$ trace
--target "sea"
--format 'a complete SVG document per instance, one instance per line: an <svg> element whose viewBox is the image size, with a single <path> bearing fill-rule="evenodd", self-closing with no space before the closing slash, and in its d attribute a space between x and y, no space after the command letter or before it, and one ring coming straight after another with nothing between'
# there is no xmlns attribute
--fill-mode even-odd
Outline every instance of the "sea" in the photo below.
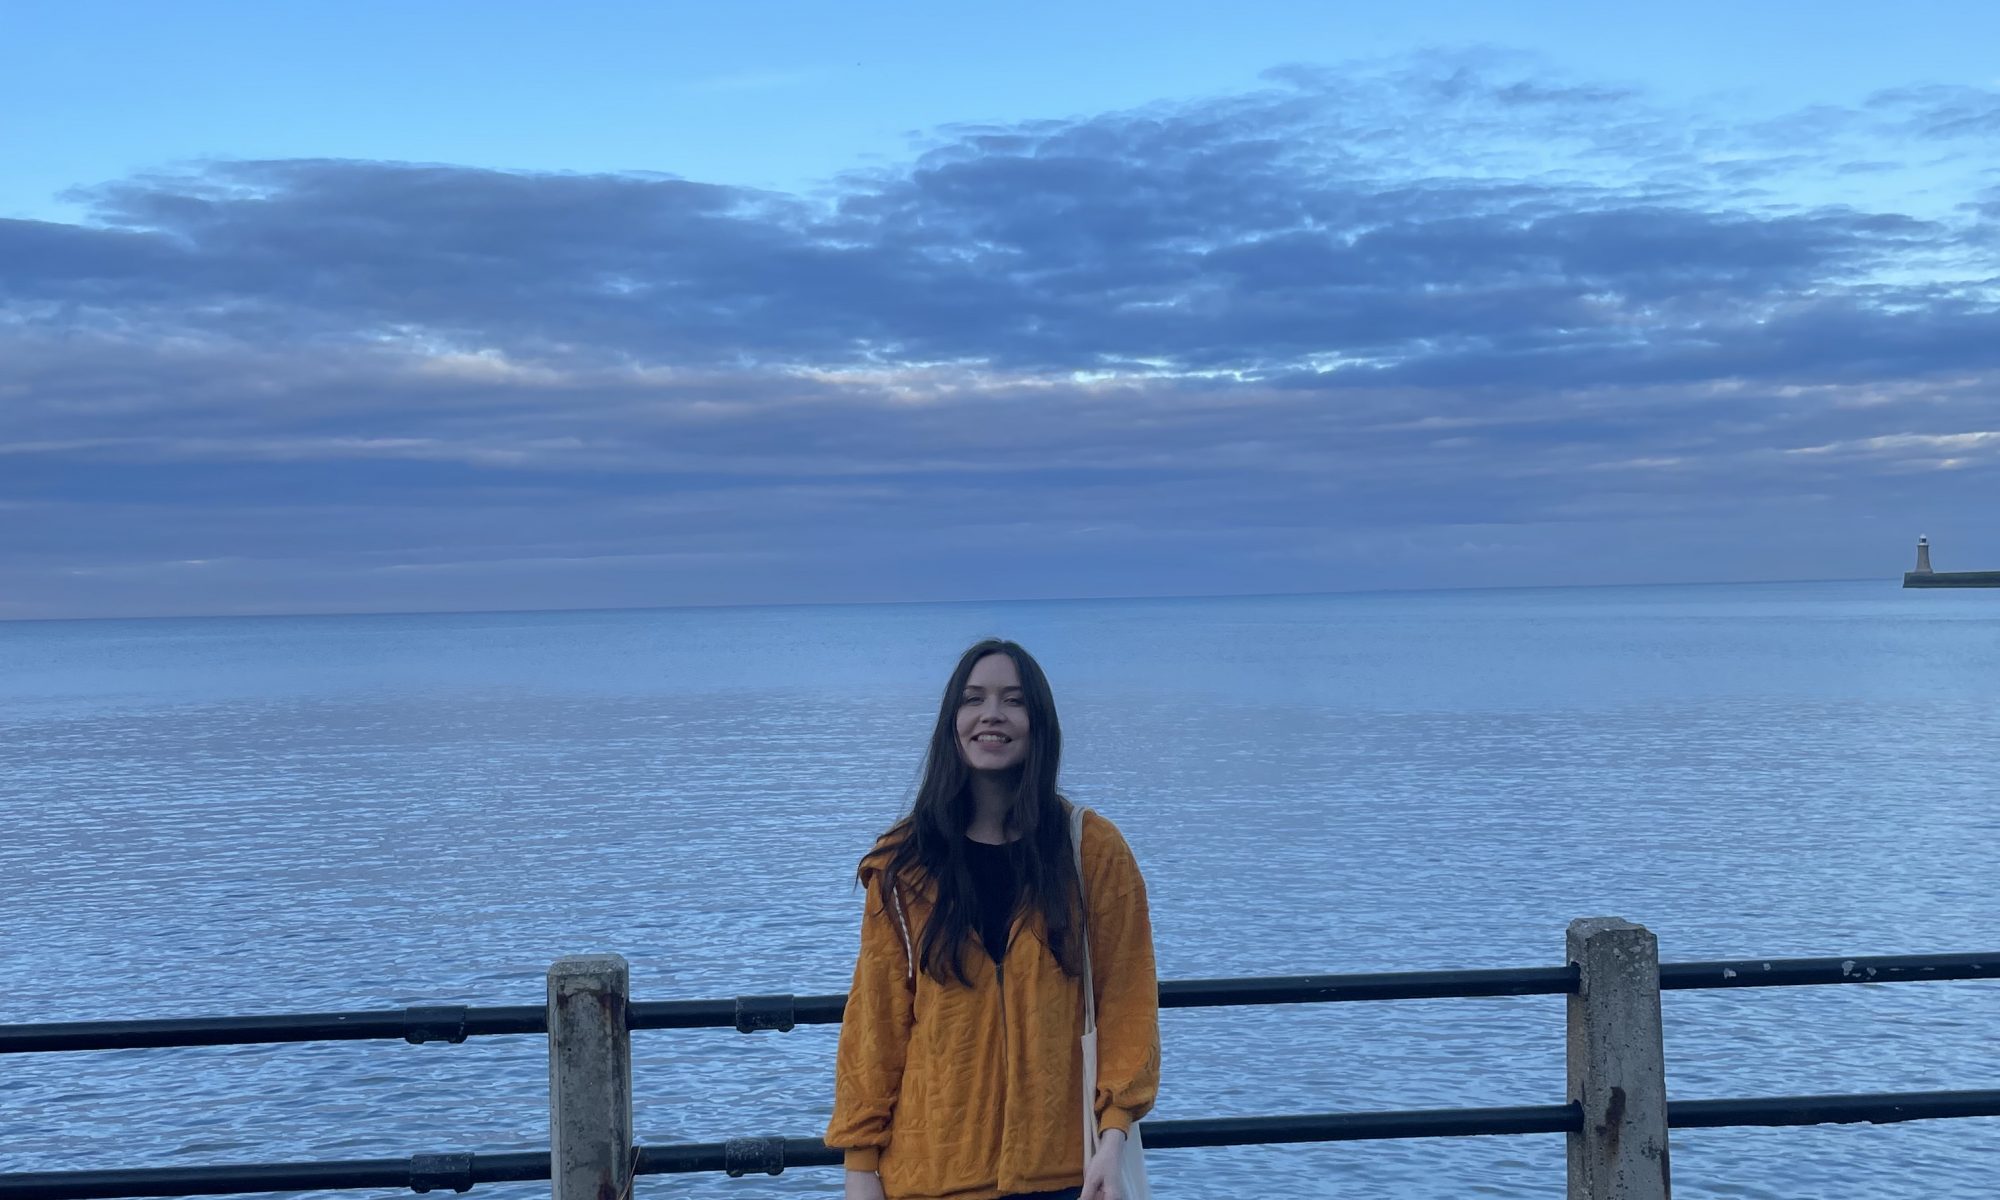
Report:
<svg viewBox="0 0 2000 1200"><path fill-rule="evenodd" d="M947 672L966 645L991 634L1022 641L1047 669L1060 707L1066 792L1117 822L1146 873L1162 979L1560 965L1571 919L1618 915L1653 930L1665 961L2000 950L2000 591L1904 592L1892 581L1415 592L1265 597L0 623L0 1024L543 1003L548 964L569 953L623 954L639 1001L842 992L849 983L862 904L851 877L858 856L908 805ZM17 1055L0 1059L0 1173L536 1150L548 1144L546 1039L515 1035L416 1045L387 1041ZM1160 1119L1562 1103L1565 1001L1530 997L1166 1011ZM2000 980L1673 992L1663 997L1669 1097L1684 1099L2000 1088ZM2000 1118L1674 1132L1670 1154L1677 1196L1799 1200L1852 1194L1991 1200L2000 1171ZM1563 1137L1533 1135L1151 1151L1153 1188L1162 1199L1555 1197L1563 1191ZM661 1031L633 1035L636 1136L645 1145L821 1134L831 1106L836 1027L777 1032ZM837 1196L838 1168L797 1168L777 1177L643 1176L639 1197ZM489 1200L547 1196L547 1183L478 1186Z"/></svg>

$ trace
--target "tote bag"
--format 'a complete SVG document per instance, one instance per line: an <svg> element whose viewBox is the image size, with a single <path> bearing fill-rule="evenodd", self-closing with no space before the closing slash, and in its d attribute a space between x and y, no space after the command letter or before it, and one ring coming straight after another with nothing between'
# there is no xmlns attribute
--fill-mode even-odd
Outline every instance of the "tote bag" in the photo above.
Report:
<svg viewBox="0 0 2000 1200"><path fill-rule="evenodd" d="M1085 1169L1096 1154L1099 1132L1095 1106L1098 1068L1098 1041L1094 987L1088 931L1088 903L1083 874L1081 847L1083 821L1086 810L1079 806L1072 808L1071 831L1080 898L1083 902L1084 919L1080 927L1084 951L1083 989L1085 1004L1085 1024L1082 1039L1082 1123ZM1144 1160L1144 1149L1139 1125L1135 1123L1131 1128L1122 1154L1120 1175L1123 1185L1124 1200L1151 1200Z"/></svg>

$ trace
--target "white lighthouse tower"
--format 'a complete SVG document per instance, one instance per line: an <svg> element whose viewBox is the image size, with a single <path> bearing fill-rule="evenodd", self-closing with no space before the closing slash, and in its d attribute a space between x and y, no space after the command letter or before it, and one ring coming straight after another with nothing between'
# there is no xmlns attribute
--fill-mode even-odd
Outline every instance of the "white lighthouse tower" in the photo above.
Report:
<svg viewBox="0 0 2000 1200"><path fill-rule="evenodd" d="M1927 537L1919 535L1917 549L1917 562L1914 574L1932 574L1933 570L1930 560L1930 549Z"/></svg>

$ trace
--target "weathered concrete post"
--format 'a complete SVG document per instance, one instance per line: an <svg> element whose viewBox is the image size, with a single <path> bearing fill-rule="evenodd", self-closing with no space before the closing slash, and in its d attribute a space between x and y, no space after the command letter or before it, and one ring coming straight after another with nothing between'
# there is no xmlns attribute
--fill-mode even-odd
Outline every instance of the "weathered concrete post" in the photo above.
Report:
<svg viewBox="0 0 2000 1200"><path fill-rule="evenodd" d="M1581 1104L1584 1128L1568 1138L1568 1200L1668 1200L1671 1191L1657 940L1649 930L1618 918L1601 917L1572 920L1567 931L1568 960L1580 968L1580 988L1568 1001L1568 1100Z"/></svg>
<svg viewBox="0 0 2000 1200"><path fill-rule="evenodd" d="M629 967L623 957L612 953L562 957L549 968L547 994L550 1060L550 1123L552 1200L621 1200L630 1188L632 1162L631 1056L628 1019Z"/></svg>

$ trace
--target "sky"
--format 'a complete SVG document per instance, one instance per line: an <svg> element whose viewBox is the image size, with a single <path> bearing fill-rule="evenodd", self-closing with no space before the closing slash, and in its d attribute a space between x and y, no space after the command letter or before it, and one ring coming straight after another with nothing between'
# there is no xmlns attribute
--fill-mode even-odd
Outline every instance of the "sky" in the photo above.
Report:
<svg viewBox="0 0 2000 1200"><path fill-rule="evenodd" d="M919 5L115 4L0 5L0 619L1216 594L1878 577L1893 582L1927 533L1939 569L2000 568L2000 58L2000 7L1982 4L1684 3L1641 14L1585 3Z"/></svg>

